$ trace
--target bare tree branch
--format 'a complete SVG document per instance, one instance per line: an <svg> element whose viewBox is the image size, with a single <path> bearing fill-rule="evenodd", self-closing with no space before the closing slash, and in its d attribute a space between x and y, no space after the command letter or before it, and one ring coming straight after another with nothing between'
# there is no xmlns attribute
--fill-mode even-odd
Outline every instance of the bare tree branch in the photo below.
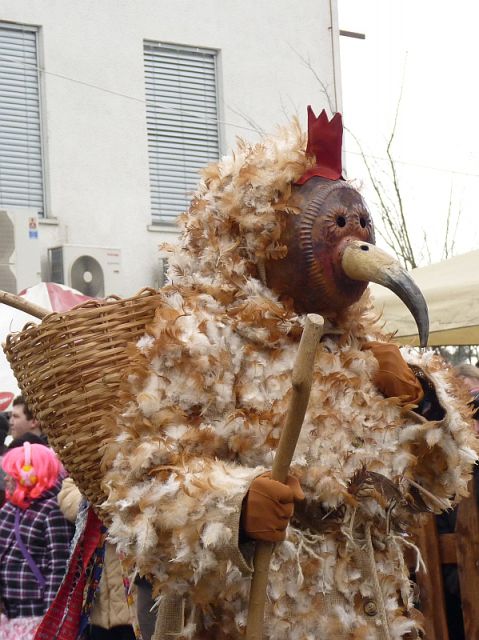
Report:
<svg viewBox="0 0 479 640"><path fill-rule="evenodd" d="M290 44L290 48L301 61L302 61L306 68L308 68L315 78L320 86L325 97L331 114L333 114L335 110L331 97L329 93L329 88L327 84L323 81L313 66L308 58L306 58L302 55Z"/></svg>
<svg viewBox="0 0 479 640"><path fill-rule="evenodd" d="M396 107L395 115L391 134L386 149L386 153L388 158L391 171L393 185L397 199L400 219L401 223L401 235L407 257L407 261L411 268L415 268L417 265L412 246L410 241L410 237L404 210L404 207L395 164L391 151L392 144L396 133L398 119L403 89L403 84L402 82L398 101Z"/></svg>
<svg viewBox="0 0 479 640"><path fill-rule="evenodd" d="M281 110L287 122L291 121L291 116L293 115L299 119L299 116L297 107L290 96L288 96L288 100L290 103L290 109L287 108L282 95L281 94L280 99Z"/></svg>
<svg viewBox="0 0 479 640"><path fill-rule="evenodd" d="M455 245L459 224L462 213L462 206L459 206L457 212L456 218L456 222L452 236L450 247L450 254L454 256L455 250Z"/></svg>
<svg viewBox="0 0 479 640"><path fill-rule="evenodd" d="M391 249L402 259L404 266L409 266L409 257L404 245L401 227L396 224L390 208L386 202L387 192L374 170L359 140L352 131L345 127L349 134L353 139L357 145L362 159L366 168L370 181L378 199L380 205L379 209L382 221L388 237L383 237Z"/></svg>
<svg viewBox="0 0 479 640"><path fill-rule="evenodd" d="M429 246L427 240L426 230L425 232L423 229L423 237L424 249L426 253L428 258L427 261L429 264L431 261L431 256Z"/></svg>
<svg viewBox="0 0 479 640"><path fill-rule="evenodd" d="M445 230L443 250L442 255L443 253L443 258L447 259L449 256L449 230L451 218L452 200L452 196L453 190L452 179L451 181L449 199L446 220L446 226Z"/></svg>
<svg viewBox="0 0 479 640"><path fill-rule="evenodd" d="M453 176L451 180L449 198L446 221L443 250L442 255L443 259L447 259L453 255L455 250L455 244L459 223L462 211L462 207L458 207L457 210L454 227L452 231L451 231L454 215L454 208L453 204L454 200L453 196L454 188Z"/></svg>
<svg viewBox="0 0 479 640"><path fill-rule="evenodd" d="M236 109L229 105L227 105L228 109L240 117L255 131L260 135L263 136L266 134L265 130L249 116L240 110Z"/></svg>
<svg viewBox="0 0 479 640"><path fill-rule="evenodd" d="M366 154L357 136L346 126L344 128L355 142L377 200L380 218L382 223L382 229L378 228L378 234L390 249L394 252L405 267L410 269L418 266L419 260L425 256L431 263L431 253L426 232L422 232L422 246L419 251L415 251L406 213L406 209L397 169L397 163L394 158L392 148L396 138L398 122L403 92L406 63L405 59L399 95L394 116L392 129L386 145L386 162L387 170L382 178L383 172L378 164L371 161L372 156ZM461 210L458 211L453 233L451 233L454 207L451 187L446 224L443 252L446 258L454 254L455 241ZM321 78L309 59L290 46L292 50L299 59L312 74L319 85L332 114L334 111L333 102L329 92L329 87Z"/></svg>

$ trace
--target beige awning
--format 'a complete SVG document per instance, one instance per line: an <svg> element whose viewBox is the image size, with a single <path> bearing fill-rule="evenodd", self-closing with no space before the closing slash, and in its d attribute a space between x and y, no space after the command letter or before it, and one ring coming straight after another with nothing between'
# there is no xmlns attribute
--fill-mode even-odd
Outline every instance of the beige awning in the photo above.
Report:
<svg viewBox="0 0 479 640"><path fill-rule="evenodd" d="M411 275L423 293L429 307L430 329L429 346L479 344L479 251L473 251L436 264L412 270ZM415 323L407 307L391 292L378 285L372 284L370 286L376 309L382 313L382 319L386 322L385 331L396 331L398 341L404 344L418 345L418 338Z"/></svg>

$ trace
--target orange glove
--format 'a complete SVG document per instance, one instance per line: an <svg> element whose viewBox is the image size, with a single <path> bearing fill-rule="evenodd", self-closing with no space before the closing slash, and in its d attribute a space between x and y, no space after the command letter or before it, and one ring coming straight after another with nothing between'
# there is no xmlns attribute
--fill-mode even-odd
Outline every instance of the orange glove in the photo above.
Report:
<svg viewBox="0 0 479 640"><path fill-rule="evenodd" d="M389 397L396 397L400 398L402 406L409 404L418 405L424 397L424 393L421 384L402 357L397 345L391 343L373 342L364 343L363 349L370 349L378 362L379 367L373 378L374 383L384 396Z"/></svg>
<svg viewBox="0 0 479 640"><path fill-rule="evenodd" d="M304 500L304 494L296 477L288 475L286 485L271 478L271 472L266 472L253 481L243 503L241 525L244 533L248 538L269 542L276 542L284 540L286 535L286 529L294 511L294 500Z"/></svg>

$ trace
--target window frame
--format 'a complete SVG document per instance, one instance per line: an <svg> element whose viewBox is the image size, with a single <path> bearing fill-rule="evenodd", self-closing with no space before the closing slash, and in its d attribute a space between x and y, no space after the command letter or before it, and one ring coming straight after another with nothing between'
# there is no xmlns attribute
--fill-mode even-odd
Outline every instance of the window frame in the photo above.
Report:
<svg viewBox="0 0 479 640"><path fill-rule="evenodd" d="M215 150L211 157L202 159L198 167L188 168L191 173L198 171L195 181L190 187L191 194L200 180L199 170L208 163L217 161L221 157L222 143L222 133L220 115L220 50L213 48L187 45L143 39L143 62L144 70L147 144L149 177L150 219L151 228L157 228L164 227L168 229L174 228L177 216L189 206L190 195L185 196L185 203L181 211L174 211L169 215L163 211L159 202L157 210L153 202L155 187L161 190L161 169L157 170L156 175L153 175L152 164L152 141L150 133L152 129L149 119L149 111L154 103L149 94L147 68L147 53L153 54L156 48L159 52L159 58L164 53L176 53L180 64L182 59L180 54L207 55L212 63L213 72L214 104L215 118L199 118L199 122L208 124L208 120L215 124ZM208 133L206 133L202 142L202 147L207 150L208 144ZM161 123L155 127L161 138ZM194 125L194 121L191 117L185 126ZM182 123L180 117L173 125ZM187 176L184 183L188 191ZM161 87L161 80L158 80L157 86ZM185 108L185 114L189 109ZM152 181L156 179L156 184Z"/></svg>
<svg viewBox="0 0 479 640"><path fill-rule="evenodd" d="M42 50L41 43L41 26L22 23L4 21L0 19L0 29L15 31L20 33L27 32L34 34L36 63L35 65L38 101L38 130L40 154L41 188L41 199L42 201L41 210L36 210L39 220L47 220L48 211L46 157L44 123L44 102L43 77L41 63ZM37 206L23 203L14 204L0 203L0 207L3 209L26 208L37 209Z"/></svg>

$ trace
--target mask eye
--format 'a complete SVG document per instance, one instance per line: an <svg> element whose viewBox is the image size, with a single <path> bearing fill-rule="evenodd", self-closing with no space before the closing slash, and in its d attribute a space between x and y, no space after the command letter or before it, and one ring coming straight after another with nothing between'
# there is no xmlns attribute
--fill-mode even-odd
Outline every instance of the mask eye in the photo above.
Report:
<svg viewBox="0 0 479 640"><path fill-rule="evenodd" d="M341 227L345 227L346 225L346 218L342 215L338 215L336 218L336 222L337 226Z"/></svg>
<svg viewBox="0 0 479 640"><path fill-rule="evenodd" d="M360 216L359 220L361 228L365 228L367 224L367 221L365 217L364 216Z"/></svg>

